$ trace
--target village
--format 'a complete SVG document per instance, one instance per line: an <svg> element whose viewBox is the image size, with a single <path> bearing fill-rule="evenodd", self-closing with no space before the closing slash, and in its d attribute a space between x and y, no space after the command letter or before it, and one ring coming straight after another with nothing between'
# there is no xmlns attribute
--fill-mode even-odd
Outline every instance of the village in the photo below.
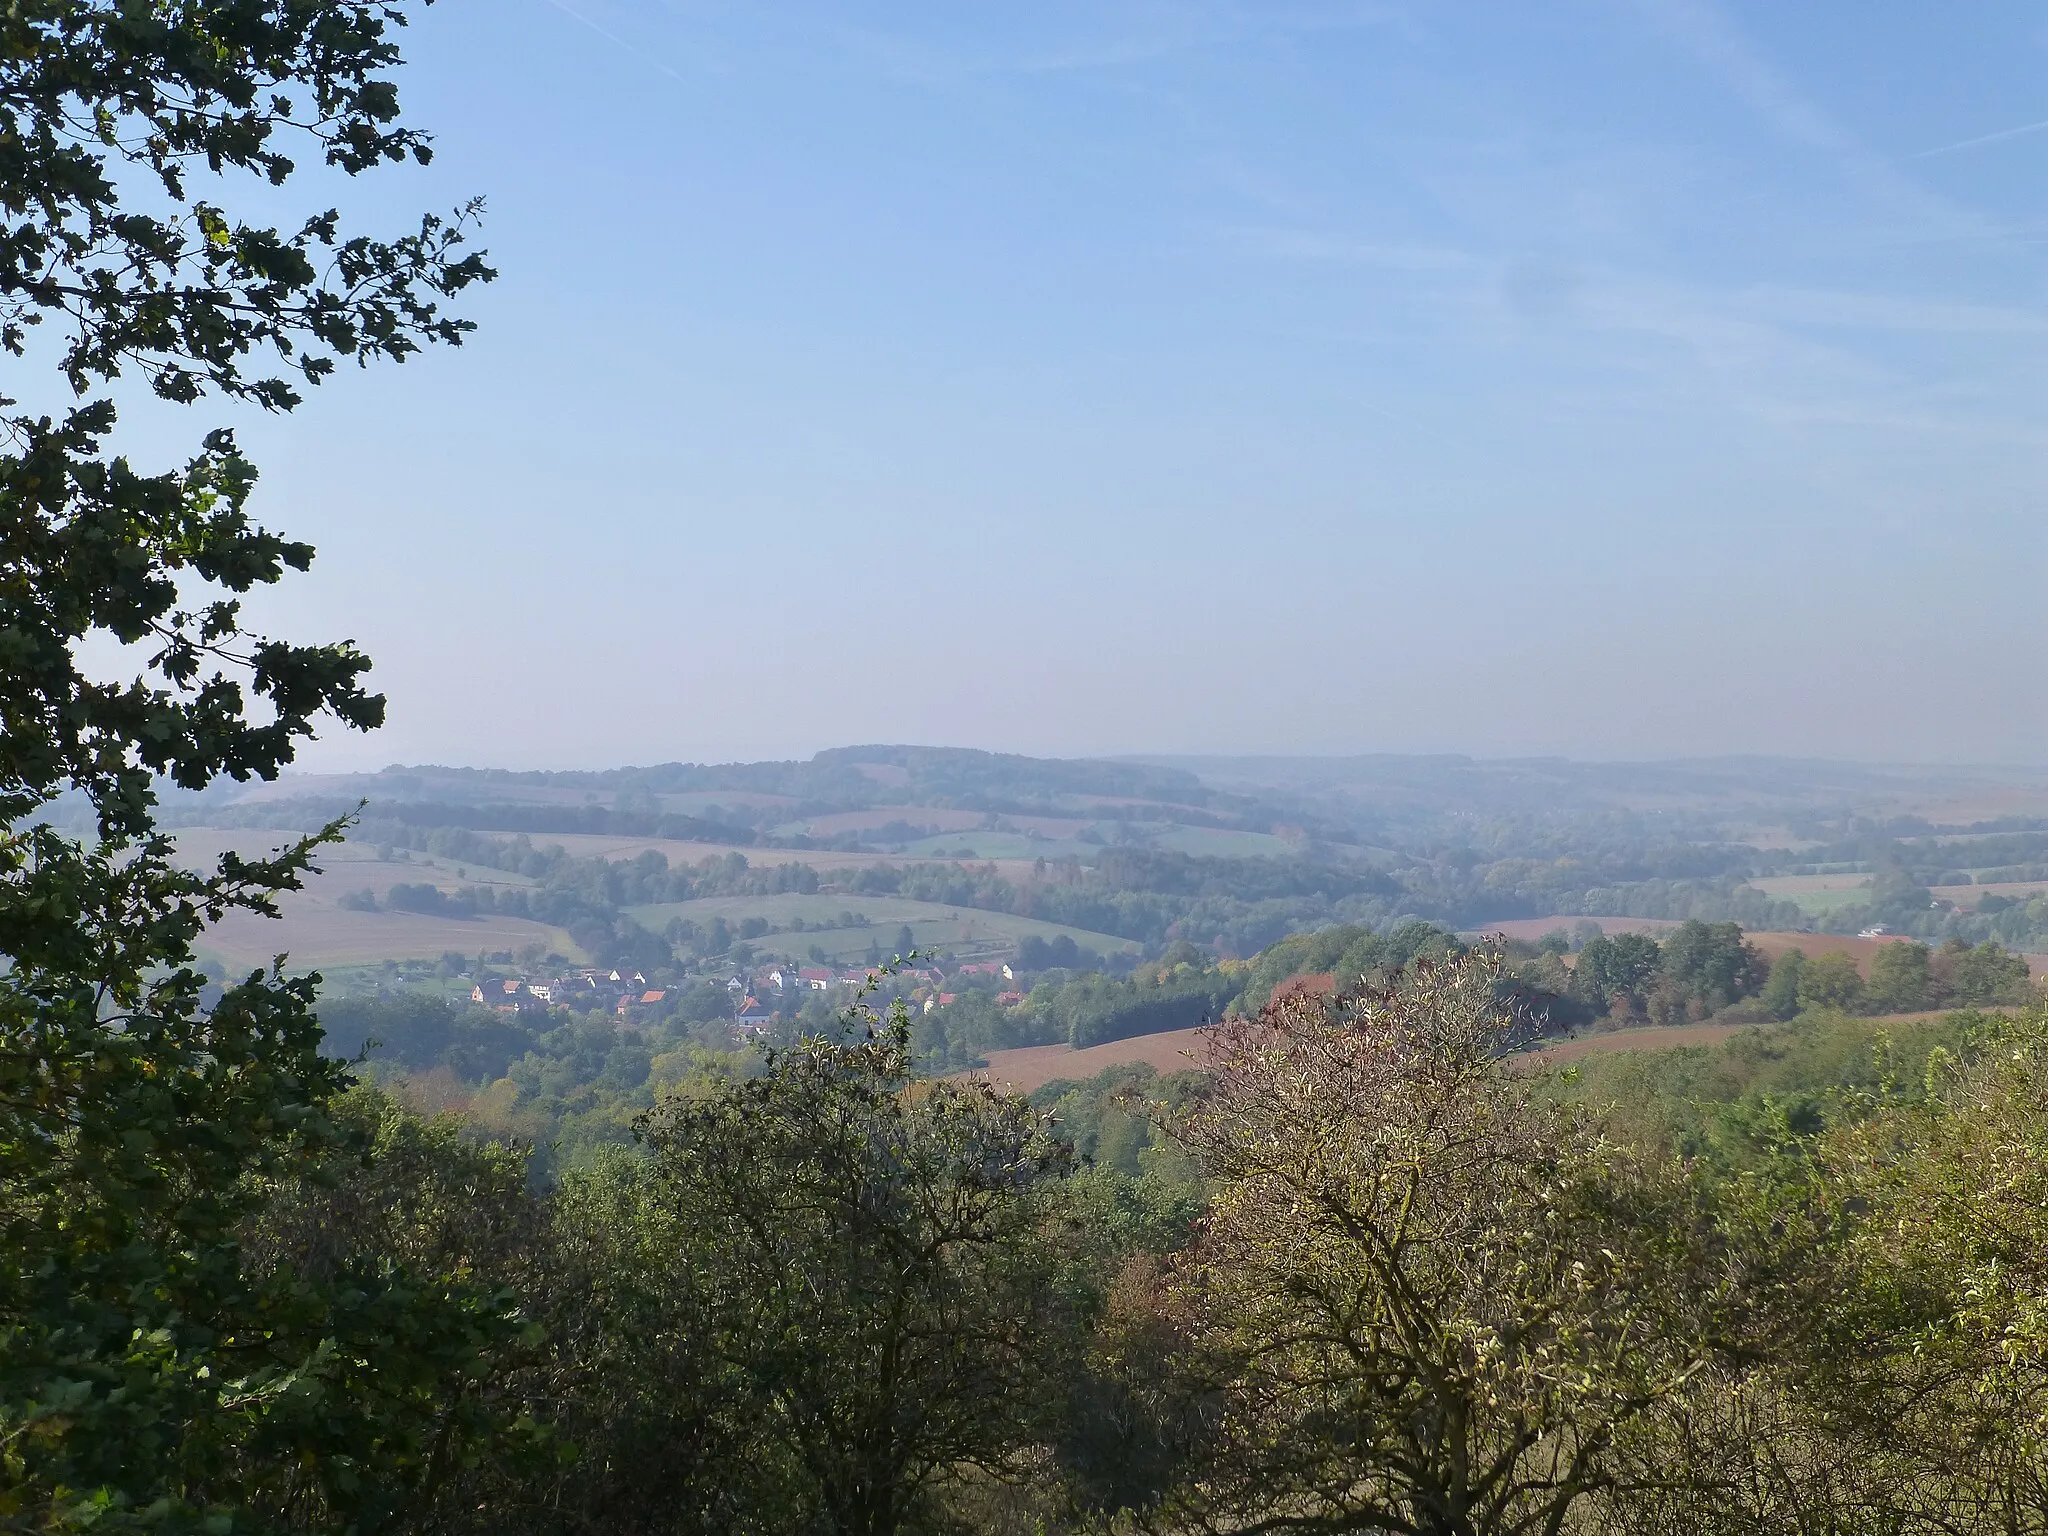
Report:
<svg viewBox="0 0 2048 1536"><path fill-rule="evenodd" d="M945 969L933 964L890 969L883 967L832 968L778 963L739 969L715 984L729 994L731 1031L737 1040L759 1040L820 995L846 1004L865 993L879 1002L902 1000L914 1011L927 1014L956 1000L960 988L995 990L999 1006L1021 1004L1025 994L1014 987L1022 973L1013 959L963 962ZM649 1026L673 1015L683 987L675 982L651 980L642 969L578 967L548 979L509 977L479 981L470 990L469 1001L501 1013L578 1012L610 1011L622 1024Z"/></svg>

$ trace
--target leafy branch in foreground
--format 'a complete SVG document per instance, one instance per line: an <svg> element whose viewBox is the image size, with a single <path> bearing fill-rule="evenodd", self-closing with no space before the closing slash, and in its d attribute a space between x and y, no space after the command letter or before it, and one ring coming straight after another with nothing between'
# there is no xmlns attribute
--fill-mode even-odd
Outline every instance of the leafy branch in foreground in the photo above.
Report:
<svg viewBox="0 0 2048 1536"><path fill-rule="evenodd" d="M162 1528L229 1519L261 1495L237 1474L239 1447L276 1434L278 1407L334 1345L335 1307L363 1277L278 1288L247 1269L242 1237L265 1193L366 1143L328 1111L348 1074L320 1054L311 978L258 971L204 1007L191 947L204 925L235 909L270 913L338 825L263 860L226 856L208 873L185 869L154 825L152 784L274 777L324 718L362 730L381 723L383 702L362 687L370 663L349 644L297 645L244 632L242 597L310 564L312 550L251 520L255 470L221 431L182 470L142 473L108 449L117 413L104 398L0 427L0 1040L0 1521L46 1528ZM190 403L209 393L285 410L341 356L399 358L468 330L438 305L491 272L462 246L474 209L393 242L342 236L331 212L286 235L191 195L239 170L279 185L296 169L283 145L295 134L345 173L428 152L423 136L396 125L394 5L331 0L23 0L0 16L0 347L27 359L30 329L49 321L63 333L56 392L80 395L135 368L164 399ZM371 1512L382 1498L350 1456L284 1437L303 1470L295 1506ZM411 1319L392 1338L473 1327L470 1305L390 1271L385 1296ZM82 794L97 815L93 840L69 840L36 817L63 792ZM135 675L107 682L80 662L119 646L141 650ZM357 1367L372 1374L396 1363L392 1344L359 1349ZM281 359L278 377L247 366L263 351Z"/></svg>

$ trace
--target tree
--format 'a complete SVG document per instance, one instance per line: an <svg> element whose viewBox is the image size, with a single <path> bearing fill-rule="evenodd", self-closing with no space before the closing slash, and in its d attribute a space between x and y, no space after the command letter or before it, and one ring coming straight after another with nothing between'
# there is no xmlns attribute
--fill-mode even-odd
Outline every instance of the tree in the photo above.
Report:
<svg viewBox="0 0 2048 1536"><path fill-rule="evenodd" d="M872 1018L851 1043L813 1037L774 1057L764 1074L695 1099L670 1099L645 1121L660 1201L679 1235L679 1262L693 1267L716 1359L743 1379L754 1457L778 1469L793 1494L772 1528L874 1536L924 1526L948 1485L969 1474L1017 1477L1026 1450L1051 1438L1046 1415L1078 1345L1081 1302L1062 1214L1062 1186L1072 1155L1025 1101L974 1082L912 1082L908 1016L898 1006L885 1024Z"/></svg>
<svg viewBox="0 0 2048 1536"><path fill-rule="evenodd" d="M1253 1019L1226 1020L1210 1040L1215 1090L1175 1126L1213 1191L1211 1210L1172 1284L1191 1369L1210 1392L1209 1435L1196 1470L1177 1493L1173 1514L1206 1530L1458 1534L1552 1531L1616 1473L1609 1459L1616 1432L1685 1380L1698 1363L1680 1313L1710 1287L1685 1280L1687 1217L1584 1124L1538 1100L1529 1077L1502 1064L1523 1023L1498 1005L1499 958L1483 954L1419 966L1411 978L1334 1000L1292 996Z"/></svg>
<svg viewBox="0 0 2048 1536"><path fill-rule="evenodd" d="M1959 1006L2008 1005L2032 1001L2036 995L2025 959L1988 940L1974 947L1959 939L1951 939L1935 952L1930 961L1932 988L1942 1002Z"/></svg>
<svg viewBox="0 0 2048 1536"><path fill-rule="evenodd" d="M241 595L309 565L313 551L252 521L255 471L226 432L212 432L184 468L146 474L110 452L115 406L86 396L126 374L171 403L219 397L287 411L342 358L399 360L469 329L438 306L490 270L461 249L475 207L392 241L343 236L332 211L288 231L244 221L197 194L245 171L275 186L294 175L293 140L342 172L429 154L425 136L395 124L398 4L372 0L23 0L0 15L0 346L27 358L30 330L48 324L58 372L44 413L0 416L0 970L0 1469L10 1523L174 1526L238 1495L208 1470L231 1463L321 1351L326 1314L300 1297L287 1309L245 1269L242 1233L265 1188L361 1139L325 1111L348 1074L320 1055L311 979L259 971L204 1009L191 944L204 925L235 909L264 912L310 868L319 837L263 861L226 855L210 874L181 870L155 826L153 784L275 777L322 718L367 730L384 707L362 684L370 663L349 644L295 645L244 632ZM38 815L65 790L81 795L97 821L91 839L63 836ZM139 645L145 664L126 682L101 681L80 665L81 651Z"/></svg>
<svg viewBox="0 0 2048 1536"><path fill-rule="evenodd" d="M1798 999L1803 1008L1833 1008L1847 1011L1855 1009L1861 1002L1864 990L1862 979L1852 955L1839 951L1831 951L1812 958L1805 963L1798 984Z"/></svg>
<svg viewBox="0 0 2048 1536"><path fill-rule="evenodd" d="M1662 953L1656 941L1643 934L1626 933L1588 940L1573 971L1575 989L1586 1002L1605 1009L1620 1003L1627 1011L1641 1011L1643 994L1658 973Z"/></svg>
<svg viewBox="0 0 2048 1536"><path fill-rule="evenodd" d="M1741 927L1733 922L1710 923L1688 918L1666 937L1661 947L1662 971L1679 998L1698 1014L1712 1014L1757 991L1767 979L1768 965L1760 951L1743 939Z"/></svg>
<svg viewBox="0 0 2048 1536"><path fill-rule="evenodd" d="M1773 1019L1788 1020L1796 1016L1800 1008L1800 985L1808 962L1804 950L1794 947L1779 955L1771 966L1769 977L1759 994L1759 1002Z"/></svg>
<svg viewBox="0 0 2048 1536"><path fill-rule="evenodd" d="M1869 1012L1881 1014L1909 1012L1929 1007L1932 989L1931 951L1923 944L1902 940L1881 944L1871 958L1869 975L1865 990L1864 1003Z"/></svg>

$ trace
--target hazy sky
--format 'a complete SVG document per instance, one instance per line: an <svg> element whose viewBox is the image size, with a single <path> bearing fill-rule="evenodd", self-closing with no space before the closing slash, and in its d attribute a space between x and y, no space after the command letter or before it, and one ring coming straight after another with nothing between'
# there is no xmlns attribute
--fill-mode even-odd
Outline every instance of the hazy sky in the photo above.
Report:
<svg viewBox="0 0 2048 1536"><path fill-rule="evenodd" d="M542 766L791 755L851 741L906 740L1037 752L1450 750L1625 757L1736 751L2048 762L2048 14L2037 3L1558 1L1542 4L686 4L676 0L441 0L410 30L407 115L438 133L438 163L344 189L361 224L484 193L498 283L469 307L484 328L470 347L319 390L295 419L251 426L270 520L319 544L321 562L263 616L299 637L357 636L393 702L386 732L316 749L315 765L424 761Z"/></svg>

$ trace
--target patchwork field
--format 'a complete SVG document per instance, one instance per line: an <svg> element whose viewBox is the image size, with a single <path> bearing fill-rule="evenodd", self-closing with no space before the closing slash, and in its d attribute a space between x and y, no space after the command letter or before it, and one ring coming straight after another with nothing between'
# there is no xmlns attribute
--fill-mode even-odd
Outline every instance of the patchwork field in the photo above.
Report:
<svg viewBox="0 0 2048 1536"><path fill-rule="evenodd" d="M720 917L736 929L746 918L760 918L770 923L771 934L753 942L802 956L815 944L835 961L856 961L864 957L871 942L893 953L900 927L909 926L915 946L974 952L1011 948L1030 935L1049 941L1062 935L1103 955L1136 950L1136 944L1114 936L1007 914L885 896L787 894L721 897L628 908L627 913L644 928L660 933L678 916L705 926ZM867 920L865 926L842 921L849 912ZM799 919L806 926L799 932L791 927Z"/></svg>
<svg viewBox="0 0 2048 1536"><path fill-rule="evenodd" d="M505 888L532 884L523 876L414 854L382 860L374 846L351 841L319 851L320 870L307 876L303 890L280 897L278 919L237 911L208 928L199 940L200 953L238 971L265 964L282 951L296 967L357 965L387 960L434 959L449 951L517 953L533 945L577 959L581 953L563 930L525 919L487 914L472 918L385 911L357 911L340 906L341 897L368 889L382 901L395 884L431 884L450 893L466 885ZM292 837L262 829L182 829L177 835L178 861L190 868L209 868L223 852L232 850L251 858L278 850Z"/></svg>

